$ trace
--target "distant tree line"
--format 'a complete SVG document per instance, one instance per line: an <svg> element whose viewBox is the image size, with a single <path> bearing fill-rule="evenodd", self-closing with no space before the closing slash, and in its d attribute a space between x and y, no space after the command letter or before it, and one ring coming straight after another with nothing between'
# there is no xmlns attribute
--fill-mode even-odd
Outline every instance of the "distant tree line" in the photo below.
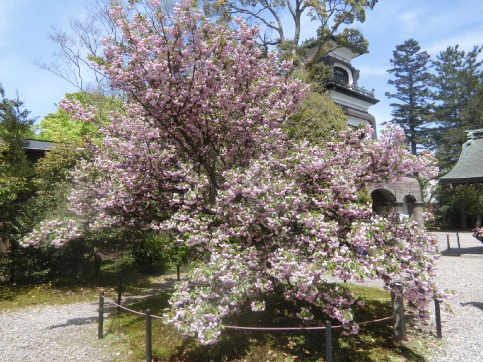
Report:
<svg viewBox="0 0 483 362"><path fill-rule="evenodd" d="M395 92L387 92L386 96L393 100L392 122L401 127L405 132L408 146L414 155L424 149L432 150L437 158L440 172L438 178L449 172L459 159L463 144L467 139L466 130L483 129L483 79L482 56L483 45L475 46L469 51L460 50L459 46L449 46L433 59L423 50L415 39L410 39L397 46L390 61L392 66L388 71L394 77L387 82L394 86ZM449 226L459 225L464 229L479 221L483 212L483 197L477 185L462 185L452 189L444 185L434 188L432 201L437 200L439 205L436 216L443 223ZM424 187L430 180L420 180Z"/></svg>

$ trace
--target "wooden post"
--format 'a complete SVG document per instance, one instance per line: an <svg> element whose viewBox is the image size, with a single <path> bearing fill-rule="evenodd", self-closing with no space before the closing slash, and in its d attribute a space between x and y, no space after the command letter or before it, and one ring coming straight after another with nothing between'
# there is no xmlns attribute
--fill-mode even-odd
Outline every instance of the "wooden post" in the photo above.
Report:
<svg viewBox="0 0 483 362"><path fill-rule="evenodd" d="M180 266L178 263L176 267L177 269L177 280L180 281Z"/></svg>
<svg viewBox="0 0 483 362"><path fill-rule="evenodd" d="M98 329L98 339L102 339L103 337L103 322L104 302L104 291L102 290L100 291L99 300L99 310Z"/></svg>
<svg viewBox="0 0 483 362"><path fill-rule="evenodd" d="M151 362L152 360L152 350L151 329L151 318L150 309L146 310L146 362Z"/></svg>
<svg viewBox="0 0 483 362"><path fill-rule="evenodd" d="M450 244L449 234L447 234L447 249L450 250L451 249Z"/></svg>
<svg viewBox="0 0 483 362"><path fill-rule="evenodd" d="M325 325L325 335L326 355L326 362L331 362L333 361L332 356L332 335L331 322L329 321L325 321L324 325Z"/></svg>
<svg viewBox="0 0 483 362"><path fill-rule="evenodd" d="M456 233L457 238L457 242L458 248L459 250L461 248L460 243L460 238L459 233Z"/></svg>
<svg viewBox="0 0 483 362"><path fill-rule="evenodd" d="M401 341L406 339L406 330L404 310L404 303L402 293L402 285L399 283L395 283L391 285L391 299L393 307L393 317L394 335L396 341ZM394 289L398 289L398 292L395 292Z"/></svg>
<svg viewBox="0 0 483 362"><path fill-rule="evenodd" d="M440 311L440 300L436 299L434 300L435 304L435 312L436 330L436 337L438 338L442 338L441 316Z"/></svg>

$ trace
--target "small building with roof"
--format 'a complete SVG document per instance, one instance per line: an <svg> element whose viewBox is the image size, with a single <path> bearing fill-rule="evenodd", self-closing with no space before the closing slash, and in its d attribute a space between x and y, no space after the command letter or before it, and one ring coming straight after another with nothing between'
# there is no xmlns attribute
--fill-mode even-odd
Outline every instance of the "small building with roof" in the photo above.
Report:
<svg viewBox="0 0 483 362"><path fill-rule="evenodd" d="M483 184L483 129L478 129L476 130L471 130L467 131L467 140L463 145L460 157L453 169L445 175L441 177L439 183L442 184L448 184L451 186L458 184Z"/></svg>
<svg viewBox="0 0 483 362"><path fill-rule="evenodd" d="M483 129L479 129L475 130L467 130L467 141L462 146L462 152L457 162L450 172L440 178L439 183L443 185L449 185L452 189L455 185L464 184L474 184L483 185ZM482 215L481 212L476 214L476 225L482 226Z"/></svg>
<svg viewBox="0 0 483 362"><path fill-rule="evenodd" d="M47 151L53 146L54 142L48 141L36 140L32 139L28 139L27 138L26 153L28 160L34 163L44 156Z"/></svg>

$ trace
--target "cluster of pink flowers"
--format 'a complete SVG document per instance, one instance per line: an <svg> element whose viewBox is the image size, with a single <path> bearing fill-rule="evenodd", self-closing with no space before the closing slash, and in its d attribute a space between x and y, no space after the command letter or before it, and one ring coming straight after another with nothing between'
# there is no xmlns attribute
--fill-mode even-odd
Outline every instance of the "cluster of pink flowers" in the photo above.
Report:
<svg viewBox="0 0 483 362"><path fill-rule="evenodd" d="M278 64L273 54L264 56L253 40L258 31L239 20L235 30L212 24L195 10L190 1L182 1L171 18L159 11L148 17L126 18L120 5L113 8L113 15L125 35L121 42L113 38L105 39L105 57L102 66L112 85L126 94L125 112L113 112L101 130L104 135L101 143L89 145L93 157L79 165L73 176L74 184L70 199L74 225L55 221L42 226L26 240L26 244L37 245L42 240L53 240L59 245L83 232L127 225L171 234L179 244L192 248L197 256L186 281L179 283L171 298L171 308L165 318L186 335L196 335L202 343L215 343L223 329L223 318L238 311L247 302L257 311L264 307L263 294L282 289L285 296L305 301L346 325L352 322L351 306L356 302L347 292L327 282L331 278L362 281L379 277L389 284L399 282L411 308L421 312L436 290L433 279L435 242L413 223L398 224L374 214L369 203L363 200L371 186L394 181L408 174L436 172L430 156L411 156L402 146L403 132L389 128L379 141L372 140L372 129L350 129L337 135L324 148L292 142L283 130L284 119L293 111L307 87L289 76L289 63ZM77 104L64 102L64 107L82 119L92 120L94 112ZM301 319L312 319L311 309L305 308L298 313Z"/></svg>
<svg viewBox="0 0 483 362"><path fill-rule="evenodd" d="M284 296L305 301L321 309L329 316L345 324L352 323L351 305L356 301L328 281L335 279L362 281L376 278L384 280L389 288L392 283L400 283L408 303L408 311L423 313L431 295L437 292L432 278L436 242L423 232L415 222L396 224L391 220L374 214L370 203L360 201L358 195L372 185L400 179L409 172L434 172L430 158L411 156L401 145L384 138L374 142L370 128L345 131L324 149L294 144L283 153L266 153L251 161L249 166L227 170L223 175L225 182L209 212L194 213L190 210L180 210L164 223L162 228L177 234L179 242L208 252L200 265L192 271L180 294L178 290L173 294L174 310L167 315L181 330L189 331L192 324L203 324L204 315L210 313L211 328L198 335L204 343L214 342L222 326L223 317L235 312L248 300L280 287L285 290ZM207 294L201 304L187 296ZM299 313L302 319L310 318L310 313L303 310ZM189 308L191 313L178 314L179 309ZM400 131L388 135L399 138Z"/></svg>

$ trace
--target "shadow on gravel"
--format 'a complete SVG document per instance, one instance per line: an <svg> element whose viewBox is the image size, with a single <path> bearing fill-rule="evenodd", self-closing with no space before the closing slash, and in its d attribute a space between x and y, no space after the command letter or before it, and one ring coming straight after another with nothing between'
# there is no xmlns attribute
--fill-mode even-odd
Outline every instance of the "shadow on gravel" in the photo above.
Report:
<svg viewBox="0 0 483 362"><path fill-rule="evenodd" d="M461 303L462 306L469 306L467 305L472 306L478 308L482 311L483 311L483 302L464 302L466 303Z"/></svg>
<svg viewBox="0 0 483 362"><path fill-rule="evenodd" d="M85 318L75 318L67 320L65 323L50 326L46 329L53 329L66 327L71 326L77 326L90 324L95 323L97 323L98 319L97 317L87 317Z"/></svg>
<svg viewBox="0 0 483 362"><path fill-rule="evenodd" d="M475 247L457 248L448 249L450 250L445 250L441 252L441 255L446 256L460 256L464 254L481 255L482 258L483 256L483 246L479 246Z"/></svg>

